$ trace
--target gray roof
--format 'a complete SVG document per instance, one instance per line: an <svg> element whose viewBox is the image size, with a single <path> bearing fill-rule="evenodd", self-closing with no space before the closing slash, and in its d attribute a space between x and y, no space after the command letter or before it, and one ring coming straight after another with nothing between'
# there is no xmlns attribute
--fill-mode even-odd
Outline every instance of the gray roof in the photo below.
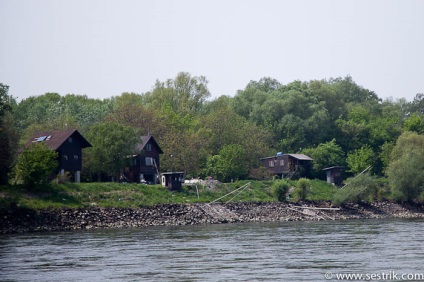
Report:
<svg viewBox="0 0 424 282"><path fill-rule="evenodd" d="M299 160L312 161L313 159L306 155L302 154L283 154L283 155L267 157L263 158L260 159L262 160L271 159L284 156L285 155L287 155Z"/></svg>
<svg viewBox="0 0 424 282"><path fill-rule="evenodd" d="M141 151L142 151L148 142L151 141L157 146L158 150L158 151L161 155L163 152L162 150L156 141L153 137L154 136L148 135L143 135L145 136L141 136L141 143L140 143L136 146L136 150L140 152Z"/></svg>
<svg viewBox="0 0 424 282"><path fill-rule="evenodd" d="M306 155L302 154L286 154L288 155L299 160L305 160L312 161L313 159Z"/></svg>
<svg viewBox="0 0 424 282"><path fill-rule="evenodd" d="M331 166L333 167L329 167L322 169L325 171L326 170L339 169L343 169L346 167L342 166Z"/></svg>

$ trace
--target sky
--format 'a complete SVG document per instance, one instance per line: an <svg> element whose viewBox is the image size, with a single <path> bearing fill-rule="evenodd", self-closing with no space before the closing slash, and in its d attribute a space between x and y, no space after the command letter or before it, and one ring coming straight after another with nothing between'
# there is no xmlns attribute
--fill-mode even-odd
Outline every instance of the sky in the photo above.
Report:
<svg viewBox="0 0 424 282"><path fill-rule="evenodd" d="M270 77L284 84L297 80L308 81L350 76L359 85L374 92L381 98L405 99L411 102L417 93L424 93L424 1L416 0L198 0L0 0L0 82L10 86L8 93L19 100L49 92L86 95L91 98L109 98L125 92L144 93L151 90L156 82L175 78L179 72L187 72L194 76L206 76L212 100L222 95L233 96L252 80Z"/></svg>

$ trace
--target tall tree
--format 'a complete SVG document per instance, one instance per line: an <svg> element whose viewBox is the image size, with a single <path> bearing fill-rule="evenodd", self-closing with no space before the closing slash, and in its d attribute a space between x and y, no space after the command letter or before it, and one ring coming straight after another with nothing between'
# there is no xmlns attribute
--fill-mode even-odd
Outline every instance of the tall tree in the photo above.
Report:
<svg viewBox="0 0 424 282"><path fill-rule="evenodd" d="M223 147L220 151L218 155L211 156L208 160L207 165L207 169L208 173L212 175L218 179L218 180L227 182L233 179L239 179L247 176L248 170L248 166L246 160L246 154L243 146L236 144L231 144Z"/></svg>
<svg viewBox="0 0 424 282"><path fill-rule="evenodd" d="M414 98L414 100L408 104L408 112L412 114L413 113L415 113L424 114L424 93L418 93Z"/></svg>
<svg viewBox="0 0 424 282"><path fill-rule="evenodd" d="M331 140L331 141L319 144L316 148L310 148L303 150L303 153L313 158L312 168L313 172L312 171L313 176L318 178L325 179L326 174L323 170L324 168L334 166L344 166L346 162L345 158L345 154L341 147L337 144L335 139Z"/></svg>
<svg viewBox="0 0 424 282"><path fill-rule="evenodd" d="M115 123L98 123L90 128L86 135L88 141L91 143L92 147L86 149L85 160L85 168L93 177L110 179L110 177L118 177L120 171L127 163L127 157L134 153L135 146L140 140L140 136L136 130L130 127Z"/></svg>
<svg viewBox="0 0 424 282"><path fill-rule="evenodd" d="M146 93L144 99L147 104L152 106L157 109L161 108L165 105L169 105L172 109L175 112L183 115L196 113L202 108L203 104L210 95L207 85L208 82L204 76L196 77L192 77L188 72L180 72L175 79L169 79L165 82L157 81L152 92Z"/></svg>
<svg viewBox="0 0 424 282"><path fill-rule="evenodd" d="M12 167L16 153L17 143L17 135L15 131L13 118L11 112L16 102L8 93L9 86L0 83L0 185L8 184L8 174Z"/></svg>
<svg viewBox="0 0 424 282"><path fill-rule="evenodd" d="M111 104L109 99L102 100L89 98L85 95L79 95L69 94L62 97L57 93L48 93L35 97L30 97L21 101L17 106L14 112L14 116L17 121L18 129L22 132L31 126L38 125L45 130L62 130L68 127L74 127L82 129L84 131L91 125L102 120L106 114L110 111Z"/></svg>
<svg viewBox="0 0 424 282"><path fill-rule="evenodd" d="M347 163L350 169L349 171L355 174L359 173L366 169L368 166L372 166L375 162L376 161L374 152L373 151L370 147L369 145L366 145L356 150L351 153L348 153L347 158Z"/></svg>
<svg viewBox="0 0 424 282"><path fill-rule="evenodd" d="M147 134L148 130L154 128L158 127L160 125L155 120L157 115L157 111L155 109L146 107L143 101L143 96L135 93L124 93L120 96L114 97L112 100L112 106L113 108L109 114L105 118L107 121L114 122L140 129Z"/></svg>
<svg viewBox="0 0 424 282"><path fill-rule="evenodd" d="M371 109L378 107L378 103L381 101L378 97L375 92L371 91L360 86L353 81L352 77L348 76L344 78L334 78L329 80L331 87L335 90L338 95L340 95L345 103L362 104L367 105Z"/></svg>
<svg viewBox="0 0 424 282"><path fill-rule="evenodd" d="M415 201L419 196L424 197L424 136L413 132L404 132L398 139L395 146L392 151L390 164L387 170L387 174L391 188L396 199L407 201Z"/></svg>
<svg viewBox="0 0 424 282"><path fill-rule="evenodd" d="M413 113L405 120L404 125L404 130L409 131L415 132L421 134L423 134L424 132L424 118L423 116L416 113Z"/></svg>

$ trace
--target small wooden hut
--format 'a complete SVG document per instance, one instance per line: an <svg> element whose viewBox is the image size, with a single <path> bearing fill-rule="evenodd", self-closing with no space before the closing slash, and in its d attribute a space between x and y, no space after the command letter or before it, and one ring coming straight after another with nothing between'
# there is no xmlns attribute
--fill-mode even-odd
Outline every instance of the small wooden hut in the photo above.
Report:
<svg viewBox="0 0 424 282"><path fill-rule="evenodd" d="M184 172L164 172L166 173L161 173L161 182L162 186L163 186L170 190L180 190L182 187L182 183L184 183Z"/></svg>
<svg viewBox="0 0 424 282"><path fill-rule="evenodd" d="M343 166L331 166L333 167L329 167L322 169L325 171L326 171L327 178L327 182L337 186L341 186L342 184L343 179L342 175L344 168Z"/></svg>
<svg viewBox="0 0 424 282"><path fill-rule="evenodd" d="M311 166L312 158L303 154L284 154L280 152L275 156L260 159L263 164L267 170L272 174L277 176L280 178L305 177L308 175Z"/></svg>

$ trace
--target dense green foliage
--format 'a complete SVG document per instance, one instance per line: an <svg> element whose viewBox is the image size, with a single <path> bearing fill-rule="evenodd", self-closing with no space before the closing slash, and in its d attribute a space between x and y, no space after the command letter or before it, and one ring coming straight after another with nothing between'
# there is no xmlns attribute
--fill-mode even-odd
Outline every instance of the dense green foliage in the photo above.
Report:
<svg viewBox="0 0 424 282"><path fill-rule="evenodd" d="M377 178L368 174L361 174L356 177L347 180L347 185L341 189L338 190L334 196L333 204L340 205L345 204L349 202L358 203L362 201L367 202L371 202L377 199L378 185Z"/></svg>
<svg viewBox="0 0 424 282"><path fill-rule="evenodd" d="M312 166L312 174L314 177L324 179L325 175L325 171L322 170L325 168L335 166L344 166L346 162L346 157L344 152L341 147L337 144L335 139L332 139L331 141L319 144L316 148L308 148L302 151L303 153L309 156L314 160Z"/></svg>
<svg viewBox="0 0 424 282"><path fill-rule="evenodd" d="M296 189L294 190L296 198L297 198L300 200L306 200L310 190L311 190L311 185L309 179L302 178L298 180Z"/></svg>
<svg viewBox="0 0 424 282"><path fill-rule="evenodd" d="M424 193L424 135L420 135L412 132L406 132L400 136L391 154L391 161L387 170L388 179L396 199L404 201L411 201L416 200L420 195L422 200Z"/></svg>
<svg viewBox="0 0 424 282"><path fill-rule="evenodd" d="M272 188L272 192L274 196L278 199L278 201L282 202L287 200L287 195L290 187L287 181L283 180L277 180L273 183Z"/></svg>
<svg viewBox="0 0 424 282"><path fill-rule="evenodd" d="M220 151L218 155L212 156L208 158L207 165L208 174L212 175L219 180L225 182L229 182L233 178L238 179L243 177L247 175L248 171L248 167L246 161L246 154L244 149L241 145L235 144L225 145Z"/></svg>
<svg viewBox="0 0 424 282"><path fill-rule="evenodd" d="M8 180L8 175L12 167L17 149L17 136L14 129L11 110L13 106L16 102L8 93L9 86L0 83L0 185L7 184Z"/></svg>
<svg viewBox="0 0 424 282"><path fill-rule="evenodd" d="M115 123L99 123L92 126L88 132L86 137L90 140L92 146L85 151L87 155L85 168L91 178L101 180L102 178L107 179L114 176L117 177L120 171L127 163L127 159L126 157L133 154L135 146L139 140L136 130L130 127Z"/></svg>
<svg viewBox="0 0 424 282"><path fill-rule="evenodd" d="M20 155L17 164L17 178L22 181L23 184L28 186L36 184L46 183L51 175L57 167L57 160L58 154L54 150L50 149L43 143L36 142L27 147Z"/></svg>
<svg viewBox="0 0 424 282"><path fill-rule="evenodd" d="M67 128L77 128L94 147L83 151L84 172L81 178L87 181L110 180L121 168L127 156L133 153L134 145L140 136L150 131L165 153L161 157L161 171L177 170L186 172L187 177L203 177L212 176L223 181L242 179L259 179L269 177L261 169L260 158L273 155L277 152L306 154L313 157L312 178L326 179L322 169L329 166L346 166L347 176L353 176L371 165L371 174L383 177L387 172L395 199L414 200L423 198L423 182L419 175L424 175L420 151L406 144L406 151L399 148L406 137L397 138L409 130L419 136L424 133L424 94L417 94L414 100L409 102L403 99L382 101L374 92L358 85L349 77L305 82L297 81L284 85L271 77L250 82L233 96L222 96L209 101L210 94L205 77L198 77L182 72L172 79L156 82L151 91L144 93L126 93L107 99L93 99L83 95L50 93L25 99L18 103L8 96L8 87L0 83L0 123L1 177L5 176L17 159L18 138L22 146L33 132L43 130L59 130ZM309 199L317 196L312 188L304 198ZM335 192L328 187L328 195Z"/></svg>

